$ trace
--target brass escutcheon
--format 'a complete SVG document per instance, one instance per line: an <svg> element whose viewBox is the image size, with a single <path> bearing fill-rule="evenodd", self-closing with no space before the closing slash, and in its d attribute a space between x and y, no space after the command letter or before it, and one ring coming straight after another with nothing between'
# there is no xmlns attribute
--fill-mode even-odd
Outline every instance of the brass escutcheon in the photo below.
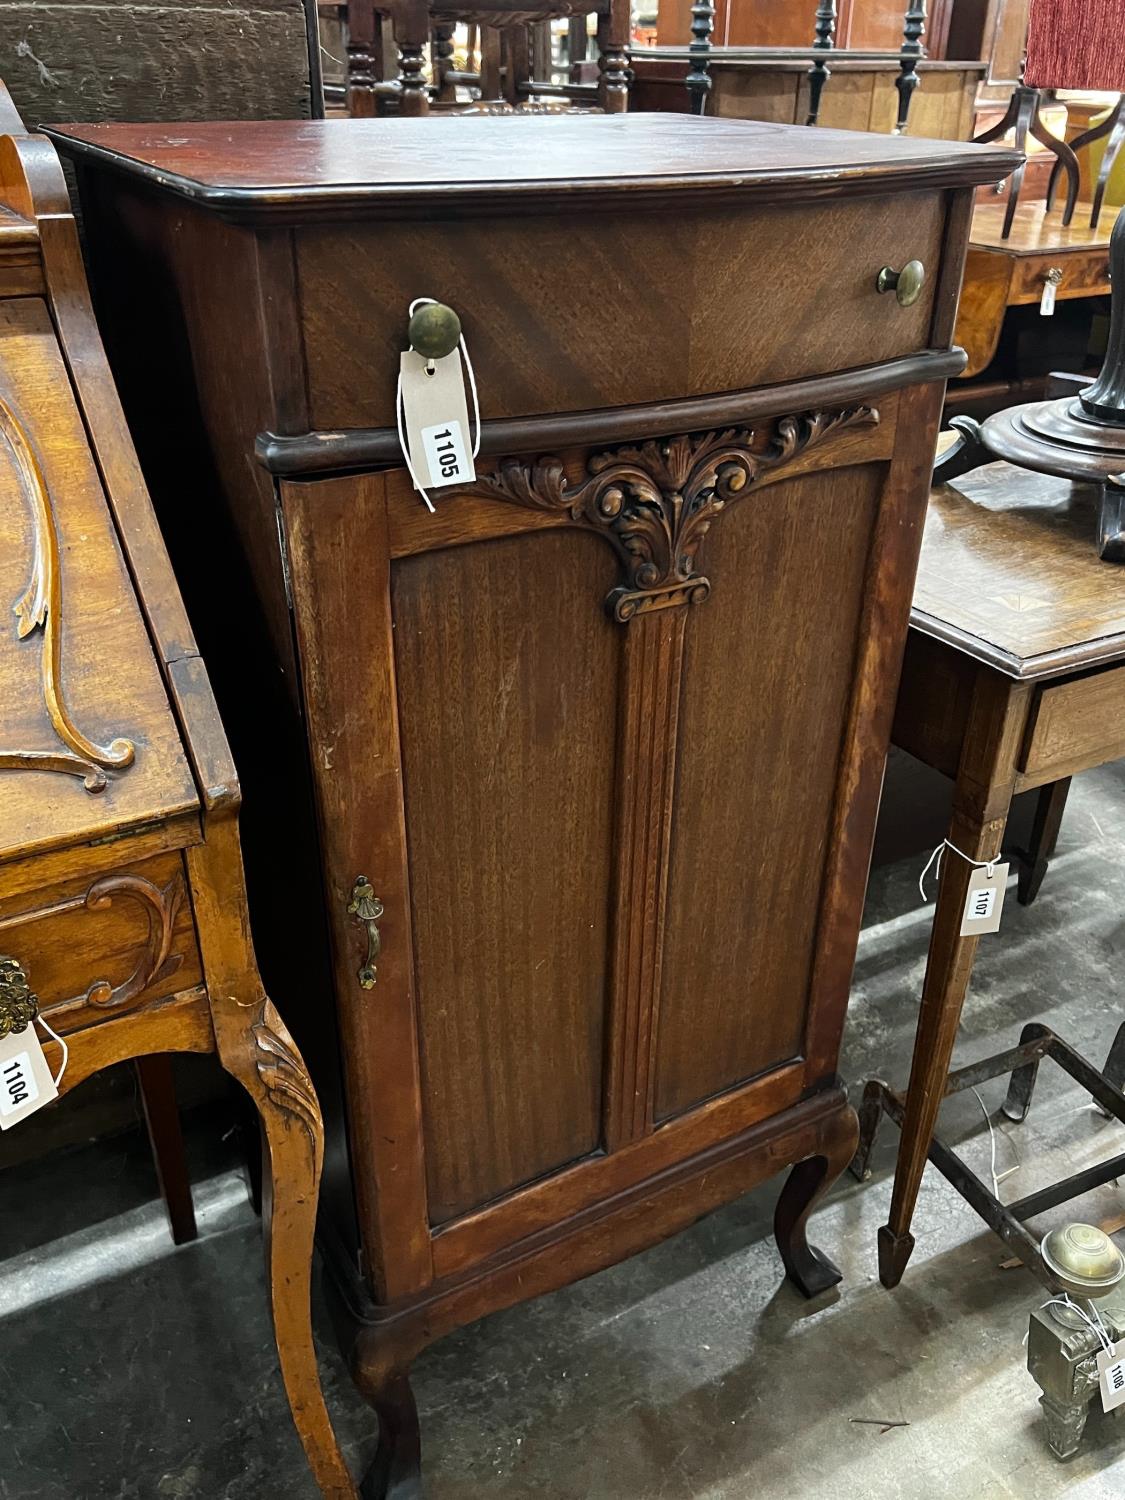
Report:
<svg viewBox="0 0 1125 1500"><path fill-rule="evenodd" d="M373 989L377 979L376 961L381 951L381 937L377 923L384 913L383 903L375 894L372 885L366 876L360 875L354 883L347 912L365 926L367 935L367 951L366 960L358 970L359 982L364 989Z"/></svg>
<svg viewBox="0 0 1125 1500"><path fill-rule="evenodd" d="M0 1038L24 1031L35 1019L38 1013L38 998L31 990L26 972L14 957L0 955Z"/></svg>

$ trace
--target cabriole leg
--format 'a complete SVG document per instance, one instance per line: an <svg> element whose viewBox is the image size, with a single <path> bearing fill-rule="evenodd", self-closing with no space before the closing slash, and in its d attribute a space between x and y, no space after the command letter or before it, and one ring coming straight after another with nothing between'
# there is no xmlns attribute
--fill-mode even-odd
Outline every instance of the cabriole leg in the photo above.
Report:
<svg viewBox="0 0 1125 1500"><path fill-rule="evenodd" d="M843 1275L830 1259L808 1243L806 1231L809 1217L816 1206L823 1199L855 1155L859 1129L856 1112L849 1107L836 1117L822 1152L794 1165L779 1198L774 1219L775 1237L788 1277L806 1297L814 1297L839 1282Z"/></svg>

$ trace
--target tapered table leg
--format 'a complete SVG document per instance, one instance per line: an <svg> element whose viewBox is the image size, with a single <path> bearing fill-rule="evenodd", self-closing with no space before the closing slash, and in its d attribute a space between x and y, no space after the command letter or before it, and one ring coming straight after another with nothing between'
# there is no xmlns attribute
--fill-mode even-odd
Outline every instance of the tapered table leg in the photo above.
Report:
<svg viewBox="0 0 1125 1500"><path fill-rule="evenodd" d="M173 1240L178 1245L194 1240L197 1234L185 1146L176 1100L171 1060L164 1054L135 1059L134 1063L152 1154Z"/></svg>
<svg viewBox="0 0 1125 1500"><path fill-rule="evenodd" d="M1015 763L1027 717L1030 694L1029 685L1006 679L983 667L976 680L963 740L948 839L968 860L946 848L943 860L888 1222L879 1232L879 1275L885 1287L898 1285L915 1245L910 1226L949 1071L954 1044L979 939L959 935L973 864L999 857L1016 773Z"/></svg>

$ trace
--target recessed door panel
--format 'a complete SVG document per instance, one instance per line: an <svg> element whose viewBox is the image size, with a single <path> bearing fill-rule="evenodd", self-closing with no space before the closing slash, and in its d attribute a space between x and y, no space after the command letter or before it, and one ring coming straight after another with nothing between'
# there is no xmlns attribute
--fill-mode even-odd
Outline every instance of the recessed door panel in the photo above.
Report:
<svg viewBox="0 0 1125 1500"><path fill-rule="evenodd" d="M392 568L392 595L411 879L427 1177L431 1222L440 1223L595 1150L600 1144L616 722L622 631L603 613L602 600L617 578L617 564L604 541L579 531L559 530L459 546L400 560Z"/></svg>
<svg viewBox="0 0 1125 1500"><path fill-rule="evenodd" d="M885 468L874 464L781 481L733 507L712 527L699 561L714 586L707 602L691 612L686 639L663 983L658 1030L654 1105L659 1121L800 1055L838 764L849 701L868 551Z"/></svg>

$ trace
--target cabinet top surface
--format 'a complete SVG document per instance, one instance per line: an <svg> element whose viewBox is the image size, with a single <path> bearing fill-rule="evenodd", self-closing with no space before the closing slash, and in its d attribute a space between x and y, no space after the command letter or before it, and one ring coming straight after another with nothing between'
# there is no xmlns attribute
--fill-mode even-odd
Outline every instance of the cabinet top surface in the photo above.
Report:
<svg viewBox="0 0 1125 1500"><path fill-rule="evenodd" d="M47 131L66 154L129 174L229 216L407 213L441 216L491 208L566 207L618 197L626 203L693 192L751 199L963 186L994 181L1012 171L1018 155L1001 148L739 120L631 113L623 116L489 117L215 123L163 125L109 124L59 126Z"/></svg>
<svg viewBox="0 0 1125 1500"><path fill-rule="evenodd" d="M1097 488L995 462L932 491L913 605L912 625L1013 677L1032 678L1101 665L1125 657L1125 592L1120 569L1099 560L1095 547Z"/></svg>

